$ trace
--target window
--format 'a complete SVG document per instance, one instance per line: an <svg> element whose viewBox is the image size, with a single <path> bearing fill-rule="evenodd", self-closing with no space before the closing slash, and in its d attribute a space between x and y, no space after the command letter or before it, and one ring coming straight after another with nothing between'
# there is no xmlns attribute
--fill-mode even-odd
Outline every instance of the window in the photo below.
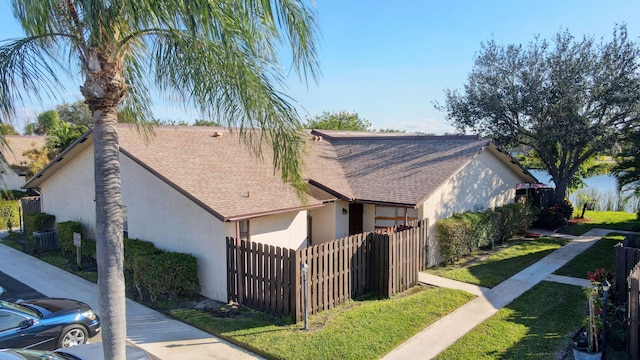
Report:
<svg viewBox="0 0 640 360"><path fill-rule="evenodd" d="M10 330L11 329L18 328L27 320L25 317L6 311L0 311L0 331Z"/></svg>

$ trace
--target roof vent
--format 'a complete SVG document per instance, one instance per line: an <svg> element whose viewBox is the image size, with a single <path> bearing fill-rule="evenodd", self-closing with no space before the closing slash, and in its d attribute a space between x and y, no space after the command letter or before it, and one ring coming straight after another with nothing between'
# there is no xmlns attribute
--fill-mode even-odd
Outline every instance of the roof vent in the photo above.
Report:
<svg viewBox="0 0 640 360"><path fill-rule="evenodd" d="M218 138L223 136L223 132L219 131L217 131L213 133L212 137Z"/></svg>
<svg viewBox="0 0 640 360"><path fill-rule="evenodd" d="M316 142L321 141L322 141L322 136L314 136L313 135L312 140Z"/></svg>

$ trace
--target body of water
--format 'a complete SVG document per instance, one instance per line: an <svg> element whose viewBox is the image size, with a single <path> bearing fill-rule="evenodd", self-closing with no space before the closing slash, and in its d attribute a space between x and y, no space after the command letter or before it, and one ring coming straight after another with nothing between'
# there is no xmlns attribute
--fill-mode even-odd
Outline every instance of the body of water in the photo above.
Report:
<svg viewBox="0 0 640 360"><path fill-rule="evenodd" d="M599 175L588 178L584 180L586 186L573 192L569 195L569 199L573 204L575 209L580 209L585 202L589 201L595 205L594 210L605 211L617 211L636 212L640 206L640 198L634 195L632 191L620 192L618 191L616 178L610 175ZM539 181L554 188L554 184L549 175L546 171L538 170L529 170Z"/></svg>

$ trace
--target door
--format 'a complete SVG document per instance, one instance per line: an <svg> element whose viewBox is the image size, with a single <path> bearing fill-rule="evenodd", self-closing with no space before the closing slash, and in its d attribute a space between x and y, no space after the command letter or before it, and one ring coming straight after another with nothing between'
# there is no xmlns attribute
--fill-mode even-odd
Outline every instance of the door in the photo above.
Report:
<svg viewBox="0 0 640 360"><path fill-rule="evenodd" d="M359 234L363 232L363 204L349 204L349 235Z"/></svg>

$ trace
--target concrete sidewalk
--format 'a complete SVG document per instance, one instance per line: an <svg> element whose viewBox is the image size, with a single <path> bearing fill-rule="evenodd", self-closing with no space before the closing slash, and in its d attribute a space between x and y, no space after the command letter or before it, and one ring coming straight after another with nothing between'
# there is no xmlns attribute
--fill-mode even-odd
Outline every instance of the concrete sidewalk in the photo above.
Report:
<svg viewBox="0 0 640 360"><path fill-rule="evenodd" d="M433 358L475 327L493 315L500 309L543 280L561 282L581 286L590 285L586 280L554 275L552 273L594 244L602 237L615 230L599 229L593 229L580 237L565 236L574 240L491 289L483 288L421 273L420 280L434 285L462 289L478 296L478 297L437 321L392 351L383 358L389 360L414 359L418 358L425 359ZM554 233L552 236L565 237Z"/></svg>
<svg viewBox="0 0 640 360"><path fill-rule="evenodd" d="M166 360L171 359L186 359L195 360L218 359L232 359L236 360L253 359L262 359L256 355L248 351L186 324L172 319L158 312L127 299L126 306L127 330L127 339L158 358ZM98 301L97 286L93 283L23 253L0 243L0 271L28 285L34 289L50 297L64 297L80 300L90 305L94 310L98 310Z"/></svg>

